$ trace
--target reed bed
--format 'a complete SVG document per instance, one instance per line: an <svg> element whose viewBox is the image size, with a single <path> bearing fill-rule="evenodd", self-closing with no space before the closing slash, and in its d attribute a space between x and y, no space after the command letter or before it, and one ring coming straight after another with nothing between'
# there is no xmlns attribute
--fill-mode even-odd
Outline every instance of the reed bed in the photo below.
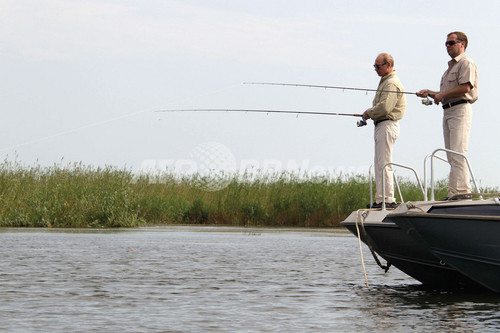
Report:
<svg viewBox="0 0 500 333"><path fill-rule="evenodd" d="M147 226L171 224L190 224L244 226L337 227L342 220L354 210L365 207L369 202L369 182L366 176L358 175L338 176L333 178L300 176L288 173L268 174L256 177L232 176L223 178L224 186L216 190L206 190L207 186L213 179L197 175L180 177L172 174L146 175L136 176L131 171L109 167L90 167L79 163L66 166L56 165L52 167L27 166L5 162L0 165L0 227L106 228ZM401 178L400 183L405 200L423 200L417 184ZM437 183L441 189L435 194L438 198L446 195L445 181Z"/></svg>

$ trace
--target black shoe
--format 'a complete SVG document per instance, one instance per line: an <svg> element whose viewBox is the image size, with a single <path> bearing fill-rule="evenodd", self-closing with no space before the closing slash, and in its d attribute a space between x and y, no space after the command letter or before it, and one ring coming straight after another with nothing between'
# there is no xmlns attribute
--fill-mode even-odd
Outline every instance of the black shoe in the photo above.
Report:
<svg viewBox="0 0 500 333"><path fill-rule="evenodd" d="M391 209L395 209L398 205L398 203L394 202L390 203L386 203L385 206L385 207Z"/></svg>
<svg viewBox="0 0 500 333"><path fill-rule="evenodd" d="M370 205L369 203L367 206L367 208L379 209L382 208L382 203L378 203L374 202L374 203ZM393 203L385 203L385 208L393 209L397 207L399 205L395 202L391 202Z"/></svg>
<svg viewBox="0 0 500 333"><path fill-rule="evenodd" d="M472 195L466 194L460 194L450 197L445 197L441 200L443 201L456 200L460 200L471 199L472 197Z"/></svg>
<svg viewBox="0 0 500 333"><path fill-rule="evenodd" d="M368 208L378 209L382 207L382 204L380 203L373 202L372 204L368 204L367 207Z"/></svg>

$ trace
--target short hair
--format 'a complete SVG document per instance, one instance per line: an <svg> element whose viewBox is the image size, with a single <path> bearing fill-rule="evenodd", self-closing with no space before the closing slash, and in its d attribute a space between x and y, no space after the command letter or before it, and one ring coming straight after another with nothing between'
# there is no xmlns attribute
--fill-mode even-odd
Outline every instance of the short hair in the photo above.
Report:
<svg viewBox="0 0 500 333"><path fill-rule="evenodd" d="M390 54L386 53L380 53L379 56L383 57L384 63L388 63L392 66L390 67L394 67L394 60L392 56Z"/></svg>
<svg viewBox="0 0 500 333"><path fill-rule="evenodd" d="M446 36L448 37L453 34L455 34L457 36L457 40L459 40L465 42L465 46L464 48L466 51L468 44L468 39L466 34L462 32L458 31L453 31L455 32L451 32Z"/></svg>

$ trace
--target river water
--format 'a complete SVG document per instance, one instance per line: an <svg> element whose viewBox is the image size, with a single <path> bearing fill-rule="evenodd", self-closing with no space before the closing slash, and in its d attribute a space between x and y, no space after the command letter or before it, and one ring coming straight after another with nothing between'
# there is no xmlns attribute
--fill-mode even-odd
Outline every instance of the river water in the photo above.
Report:
<svg viewBox="0 0 500 333"><path fill-rule="evenodd" d="M366 287L357 238L345 232L313 229L265 229L197 227L160 227L124 230L88 230L0 229L0 330L8 332L384 332L388 331L443 332L491 332L500 330L500 295L486 292L442 291L423 288L419 283L392 267L387 274L376 266L367 248L363 247L368 283Z"/></svg>

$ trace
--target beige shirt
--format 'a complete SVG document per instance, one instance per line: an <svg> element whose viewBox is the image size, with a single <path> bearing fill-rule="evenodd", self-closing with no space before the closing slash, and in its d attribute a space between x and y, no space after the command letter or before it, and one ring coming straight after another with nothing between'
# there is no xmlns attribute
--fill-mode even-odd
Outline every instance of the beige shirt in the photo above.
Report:
<svg viewBox="0 0 500 333"><path fill-rule="evenodd" d="M394 71L381 78L371 108L366 110L371 119L376 120L389 119L394 120L398 120L402 119L406 109L406 97L404 93L404 88L397 76L395 71Z"/></svg>
<svg viewBox="0 0 500 333"><path fill-rule="evenodd" d="M465 52L448 62L449 67L442 76L440 87L440 91L445 92L462 84L471 83L472 88L468 93L463 96L443 99L442 103L445 104L465 99L472 104L478 99L478 72L476 64L471 59L467 58Z"/></svg>

